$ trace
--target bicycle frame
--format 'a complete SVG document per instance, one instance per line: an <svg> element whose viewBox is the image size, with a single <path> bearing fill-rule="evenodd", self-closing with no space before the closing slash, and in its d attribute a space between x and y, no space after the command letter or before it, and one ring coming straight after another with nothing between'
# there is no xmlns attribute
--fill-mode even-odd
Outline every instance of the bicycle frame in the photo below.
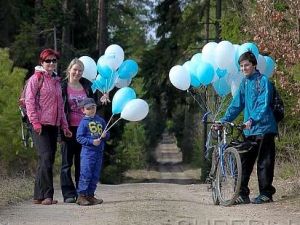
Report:
<svg viewBox="0 0 300 225"><path fill-rule="evenodd" d="M218 137L218 147L217 145L218 151L218 159L217 166L219 162L221 167L221 168L223 176L225 174L224 167L224 152L227 147L228 147L227 140L227 134L228 134L226 126L224 126L222 130L218 129L217 131Z"/></svg>

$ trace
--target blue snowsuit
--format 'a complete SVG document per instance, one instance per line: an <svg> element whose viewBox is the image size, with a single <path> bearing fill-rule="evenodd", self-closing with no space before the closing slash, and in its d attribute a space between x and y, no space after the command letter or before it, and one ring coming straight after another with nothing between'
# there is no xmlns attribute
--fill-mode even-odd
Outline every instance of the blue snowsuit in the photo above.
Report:
<svg viewBox="0 0 300 225"><path fill-rule="evenodd" d="M100 145L96 146L93 145L93 140L99 138L103 131L106 126L106 122L102 118L97 115L93 117L89 117L85 116L81 121L77 130L76 140L82 145L81 155L80 170L80 175L78 187L77 191L79 195L94 196L98 181L99 181L102 164L103 153L105 145L105 140L109 140L109 133L107 133L105 139L101 140Z"/></svg>
<svg viewBox="0 0 300 225"><path fill-rule="evenodd" d="M272 91L272 87L267 77L263 75L257 70L252 74L244 78L235 97L233 99L221 121L225 121L232 122L244 109L244 122L252 120L251 128L243 131L248 141L257 141L258 145L253 147L253 149L246 153L240 154L242 165L242 179L240 191L240 197L245 198L249 197L250 191L248 185L250 178L256 159L257 159L257 172L260 194L272 198L272 196L276 191L272 184L274 175L275 153L275 145L274 136L278 133L277 124L270 106Z"/></svg>

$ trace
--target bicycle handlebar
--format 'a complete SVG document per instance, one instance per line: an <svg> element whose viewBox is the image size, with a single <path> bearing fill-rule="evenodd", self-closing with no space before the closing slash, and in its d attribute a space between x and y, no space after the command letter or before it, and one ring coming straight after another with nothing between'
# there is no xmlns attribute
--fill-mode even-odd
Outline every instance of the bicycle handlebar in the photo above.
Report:
<svg viewBox="0 0 300 225"><path fill-rule="evenodd" d="M211 128L215 130L223 130L226 126L230 128L232 130L234 128L235 128L241 132L246 128L245 124L239 124L237 125L231 122L223 121L225 122L218 121L214 121L216 122L207 122L208 124L212 124L212 127Z"/></svg>

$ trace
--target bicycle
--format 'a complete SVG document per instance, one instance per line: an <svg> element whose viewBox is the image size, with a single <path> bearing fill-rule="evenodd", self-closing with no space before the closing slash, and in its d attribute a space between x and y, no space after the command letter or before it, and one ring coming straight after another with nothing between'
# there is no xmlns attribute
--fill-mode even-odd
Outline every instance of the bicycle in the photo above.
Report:
<svg viewBox="0 0 300 225"><path fill-rule="evenodd" d="M218 205L229 206L235 203L235 201L239 195L240 188L242 175L242 168L241 161L238 149L235 146L241 145L243 142L239 141L238 138L234 138L230 141L228 141L230 135L232 136L234 128L238 130L240 135L243 128L241 125L236 125L233 123L226 122L222 123L218 122L210 122L204 121L208 124L212 124L211 128L211 132L216 134L215 138L217 142L213 147L213 150L211 156L212 161L211 165L211 169L207 180L210 184L210 188L212 192L213 204Z"/></svg>
<svg viewBox="0 0 300 225"><path fill-rule="evenodd" d="M27 148L33 148L33 140L32 127L29 122L28 118L24 111L20 106L19 108L21 115L21 139L24 147Z"/></svg>

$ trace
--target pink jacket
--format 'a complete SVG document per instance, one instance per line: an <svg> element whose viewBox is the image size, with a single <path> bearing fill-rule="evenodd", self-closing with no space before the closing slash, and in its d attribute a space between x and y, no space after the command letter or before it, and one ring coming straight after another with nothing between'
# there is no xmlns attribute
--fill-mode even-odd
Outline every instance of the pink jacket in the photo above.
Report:
<svg viewBox="0 0 300 225"><path fill-rule="evenodd" d="M38 66L35 69L35 73L29 78L25 94L25 101L27 113L29 120L33 124L34 129L41 128L42 125L46 125L59 126L64 130L69 127L64 113L62 93L60 82L60 78L58 77L52 78L42 67ZM44 76L43 81L41 87L39 87L39 80L41 76ZM38 97L37 94L40 88L39 95Z"/></svg>

